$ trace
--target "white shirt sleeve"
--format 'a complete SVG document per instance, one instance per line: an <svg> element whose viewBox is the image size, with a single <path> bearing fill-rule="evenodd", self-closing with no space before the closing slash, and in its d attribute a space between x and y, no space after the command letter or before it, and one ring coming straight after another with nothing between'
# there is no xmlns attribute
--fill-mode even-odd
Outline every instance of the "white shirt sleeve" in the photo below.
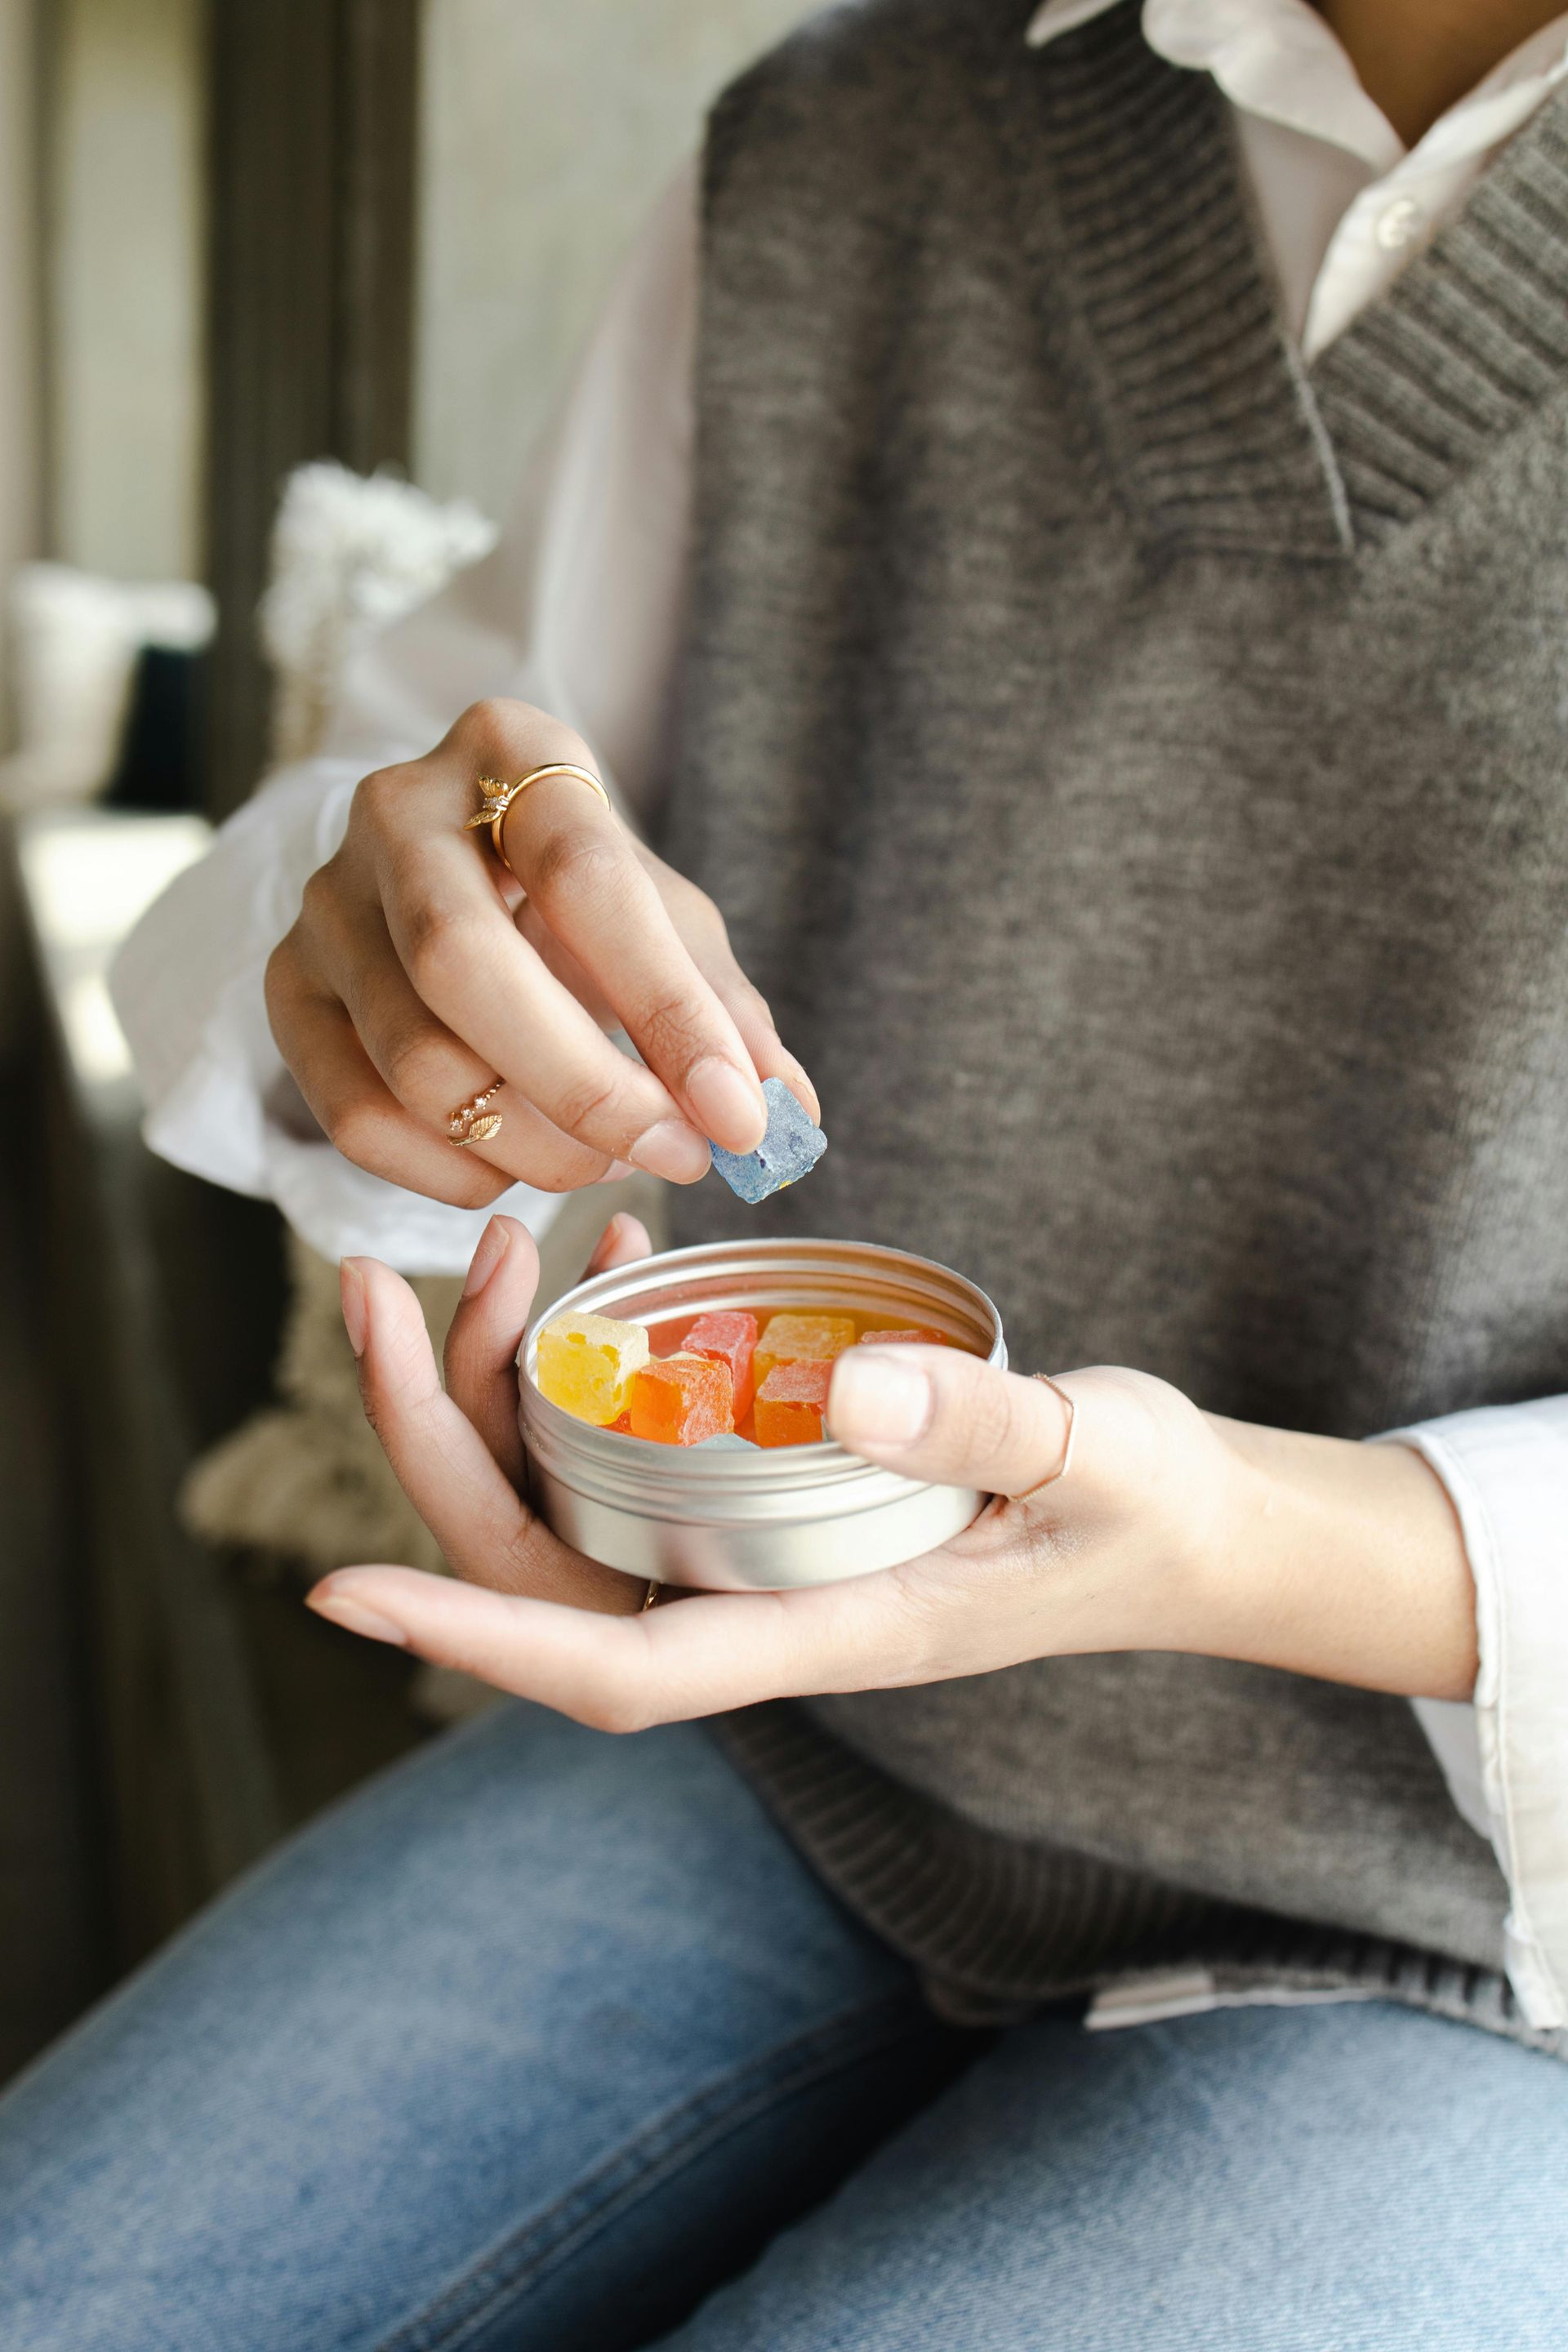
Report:
<svg viewBox="0 0 1568 2352"><path fill-rule="evenodd" d="M1476 1584L1479 1665L1473 1708L1420 1700L1414 1703L1461 1812L1489 1837L1509 1885L1511 1904L1505 1927L1509 1974L1527 2020L1540 2029L1568 2026L1568 1395L1531 1403L1468 1411L1391 1433L1421 1452L1447 1488L1458 1515Z"/></svg>
<svg viewBox="0 0 1568 2352"><path fill-rule="evenodd" d="M266 961L296 919L305 881L340 845L356 783L374 768L429 751L467 705L490 693L524 698L572 725L589 741L625 814L649 813L664 781L688 576L699 247L697 167L693 162L662 196L612 292L557 425L531 465L495 551L413 615L370 640L348 663L322 755L273 775L144 918L118 956L110 983L147 1104L146 1140L163 1157L230 1188L269 1198L323 1256L374 1253L411 1272L461 1272L489 1213L461 1211L406 1192L352 1166L321 1136L276 1051L262 1000ZM521 1184L496 1204L542 1231L559 1202Z"/></svg>

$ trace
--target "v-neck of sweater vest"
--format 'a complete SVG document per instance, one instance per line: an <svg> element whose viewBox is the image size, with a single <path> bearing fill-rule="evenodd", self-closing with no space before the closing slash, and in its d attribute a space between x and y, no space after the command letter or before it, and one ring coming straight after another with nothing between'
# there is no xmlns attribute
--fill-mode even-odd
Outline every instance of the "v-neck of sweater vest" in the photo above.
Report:
<svg viewBox="0 0 1568 2352"><path fill-rule="evenodd" d="M1330 563L1345 562L1409 521L1568 378L1568 95L1551 100L1503 151L1460 215L1309 369L1283 321L1227 105L1210 78L1161 59L1142 37L1138 0L1058 39L1021 70L1015 56L991 83L1009 148L1026 189L1021 230L1044 282L1077 297L1067 331L1097 393L1097 425L1107 477L1142 540L1153 546ZM1050 185L1047 203L1036 202L1042 154Z"/></svg>

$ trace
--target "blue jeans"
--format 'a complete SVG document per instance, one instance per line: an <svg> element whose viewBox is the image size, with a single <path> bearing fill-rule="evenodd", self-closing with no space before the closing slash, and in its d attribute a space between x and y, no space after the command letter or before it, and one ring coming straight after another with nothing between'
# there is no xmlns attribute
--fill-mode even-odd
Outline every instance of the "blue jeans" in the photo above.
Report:
<svg viewBox="0 0 1568 2352"><path fill-rule="evenodd" d="M1250 2352L1542 2352L1568 2342L1568 2068L1471 2030L1380 2004L1231 2011L1103 2035L1054 2014L982 2040L935 2023L908 1971L823 1892L703 1732L685 1727L619 1741L511 1706L386 1775L267 1863L79 2029L0 2103L0 2346L17 2352L613 2352L661 2340L683 2352L1184 2352L1223 2346Z"/></svg>

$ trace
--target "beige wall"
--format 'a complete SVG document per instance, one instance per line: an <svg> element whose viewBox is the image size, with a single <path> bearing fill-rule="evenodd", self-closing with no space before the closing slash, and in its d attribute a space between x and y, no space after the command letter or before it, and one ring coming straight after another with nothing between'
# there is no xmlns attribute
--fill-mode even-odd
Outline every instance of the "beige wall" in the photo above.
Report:
<svg viewBox="0 0 1568 2352"><path fill-rule="evenodd" d="M620 255L658 188L697 142L705 102L742 64L809 11L809 0L426 0L416 393L416 478L440 496L464 491L495 512L543 421Z"/></svg>
<svg viewBox="0 0 1568 2352"><path fill-rule="evenodd" d="M0 0L0 599L16 564L37 552L41 517L38 441L34 106L36 70L33 38L33 0ZM0 752L11 743L4 628L0 625Z"/></svg>
<svg viewBox="0 0 1568 2352"><path fill-rule="evenodd" d="M202 0L52 0L54 118L50 132L48 298L51 364L52 553L91 570L129 578L195 577L199 569L202 243L201 149Z"/></svg>

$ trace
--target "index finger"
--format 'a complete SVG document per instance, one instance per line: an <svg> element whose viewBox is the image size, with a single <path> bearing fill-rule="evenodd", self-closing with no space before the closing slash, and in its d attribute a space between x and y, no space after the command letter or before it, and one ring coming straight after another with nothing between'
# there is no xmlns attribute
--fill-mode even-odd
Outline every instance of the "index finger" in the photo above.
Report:
<svg viewBox="0 0 1568 2352"><path fill-rule="evenodd" d="M377 877L388 935L418 999L458 1038L557 1128L611 1159L633 1160L638 1141L655 1130L684 1147L678 1158L637 1161L679 1181L693 1181L707 1170L707 1150L658 1076L616 1048L579 1000L552 974L518 930L496 884L500 873L488 845L461 827L474 788L462 765L442 753L425 764L447 777L450 824L431 826L429 801L399 803L395 772L390 777L374 840Z"/></svg>
<svg viewBox="0 0 1568 2352"><path fill-rule="evenodd" d="M359 1369L363 1406L397 1480L458 1576L562 1600L585 1611L627 1611L641 1605L640 1583L584 1558L561 1542L519 1496L487 1448L482 1436L440 1384L421 1310L405 1282L374 1259L345 1260L345 1281L357 1284L364 1318Z"/></svg>
<svg viewBox="0 0 1568 2352"><path fill-rule="evenodd" d="M548 928L585 970L650 1068L657 1072L701 1132L732 1151L752 1150L766 1130L767 1110L754 1066L736 1023L689 950L625 828L587 787L571 777L546 777L522 793L506 814L502 835L509 864Z"/></svg>

